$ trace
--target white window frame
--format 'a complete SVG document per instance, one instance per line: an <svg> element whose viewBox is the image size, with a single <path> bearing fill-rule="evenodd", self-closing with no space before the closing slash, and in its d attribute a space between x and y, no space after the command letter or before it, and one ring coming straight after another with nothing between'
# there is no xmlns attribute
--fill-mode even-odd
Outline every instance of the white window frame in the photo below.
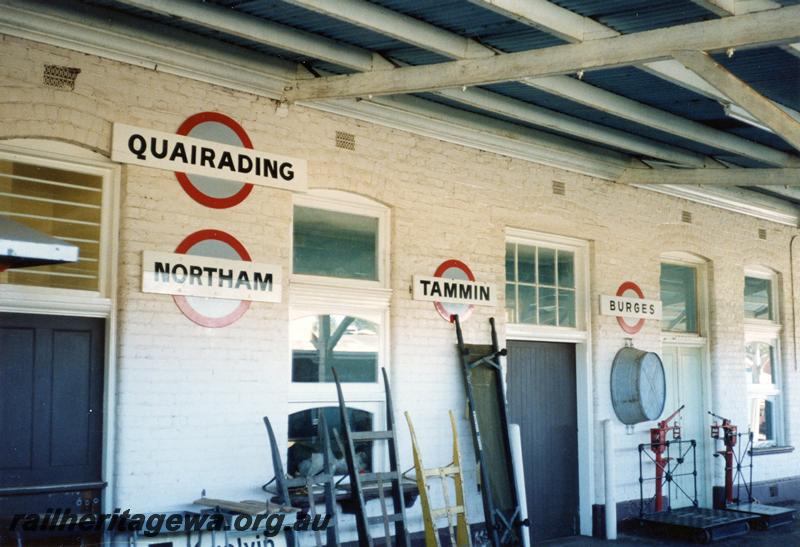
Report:
<svg viewBox="0 0 800 547"><path fill-rule="evenodd" d="M298 194L294 196L293 207L298 206L378 218L377 263L378 280L363 280L324 276L298 274L294 274L294 226L292 221L291 243L290 272L292 282L329 287L337 286L346 288L375 289L388 288L389 262L389 232L390 212L388 208L362 196L334 190L311 190L305 194Z"/></svg>
<svg viewBox="0 0 800 547"><path fill-rule="evenodd" d="M751 399L761 398L773 400L774 440L761 444L754 440L755 449L785 446L784 408L782 375L781 338L783 328L781 322L779 303L779 275L773 270L767 267L754 265L745 267L742 282L747 277L770 280L770 303L773 319L764 319L744 318L744 341L745 345L755 342L761 342L770 345L773 349L773 387L767 386L755 386L751 384L751 379L745 373L748 425L751 418ZM744 293L742 293L742 310L744 307Z"/></svg>
<svg viewBox="0 0 800 547"><path fill-rule="evenodd" d="M590 320L589 316L590 310L588 280L588 245L587 241L557 235L538 233L512 228L507 228L505 242L572 252L574 256L575 294L575 327L568 327L544 325L517 323L507 323L506 328L507 337L511 339L533 339L543 341L582 341L586 340ZM502 279L503 290L499 292L505 297L506 274L504 268ZM505 312L505 299L503 308Z"/></svg>
<svg viewBox="0 0 800 547"><path fill-rule="evenodd" d="M114 285L116 262L118 223L117 212L119 208L117 189L119 182L119 168L97 159L95 155L58 142L38 139L18 139L9 142L14 144L0 143L0 159L31 164L102 178L102 191L98 277L98 291L20 285L7 283L0 284L0 311L7 312L42 313L54 315L77 315L93 317L107 317L115 290Z"/></svg>
<svg viewBox="0 0 800 547"><path fill-rule="evenodd" d="M682 332L661 330L663 342L675 345L681 345L701 347L707 343L707 334L709 330L709 320L707 296L708 292L708 283L707 260L690 253L677 251L664 253L660 256L659 269L659 277L661 265L666 264L693 268L695 272L695 296L697 332ZM659 301L660 299L660 281L659 283Z"/></svg>
<svg viewBox="0 0 800 547"><path fill-rule="evenodd" d="M290 322L304 316L326 314L356 316L375 322L378 326L380 342L376 383L342 383L342 389L348 405L373 412L375 416L373 427L380 429L385 428L385 417L382 408L385 398L381 367L391 376L389 332L390 304L392 291L389 287L389 241L390 211L387 207L362 196L334 190L312 190L307 193L294 195L294 205L378 218L378 280L361 280L290 273L289 290ZM334 382L304 383L292 382L290 369L288 397L292 412L303 409L339 404ZM286 363L292 366L291 340ZM293 271L294 246L292 237L291 251ZM294 230L292 222L291 235Z"/></svg>

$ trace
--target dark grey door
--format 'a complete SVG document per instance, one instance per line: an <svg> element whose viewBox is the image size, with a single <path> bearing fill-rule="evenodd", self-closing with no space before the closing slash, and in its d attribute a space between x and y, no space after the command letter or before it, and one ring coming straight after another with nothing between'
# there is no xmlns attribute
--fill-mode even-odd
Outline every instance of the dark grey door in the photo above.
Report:
<svg viewBox="0 0 800 547"><path fill-rule="evenodd" d="M99 319L21 314L0 314L0 447L0 514L27 512L43 512L48 508L69 507L75 512L87 512L97 510L101 478L103 409L104 320Z"/></svg>
<svg viewBox="0 0 800 547"><path fill-rule="evenodd" d="M520 425L525 472L525 483L529 518L531 522L531 539L535 542L577 534L579 498L578 493L578 474L575 345L562 343L508 341L508 355L507 393L509 408L509 420Z"/></svg>

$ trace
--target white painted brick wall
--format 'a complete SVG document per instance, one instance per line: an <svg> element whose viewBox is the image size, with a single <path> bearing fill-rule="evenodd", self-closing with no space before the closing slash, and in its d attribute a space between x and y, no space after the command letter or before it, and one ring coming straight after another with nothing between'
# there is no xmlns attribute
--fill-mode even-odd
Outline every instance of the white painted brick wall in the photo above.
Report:
<svg viewBox="0 0 800 547"><path fill-rule="evenodd" d="M623 280L635 280L650 298L658 296L660 254L669 251L689 251L709 260L710 332L713 408L745 424L742 309L743 265L760 263L781 272L785 406L788 443L800 444L800 375L794 366L788 248L795 229L654 193L294 106L285 117L277 116L272 101L160 73L5 36L1 45L0 138L25 137L50 138L77 144L108 155L113 121L173 132L187 116L206 109L224 112L244 125L256 148L308 159L310 186L357 192L391 207L391 368L404 466L412 464L403 411L410 408L428 465L447 464L450 454L447 409L457 411L468 480L470 520L483 520L477 488L453 328L438 316L430 303L411 301L408 289L413 274L430 274L444 259L457 258L469 263L479 280L504 283L504 229L510 226L590 240L594 421L595 500L602 504L602 420L614 417L608 393L611 360L626 338L613 318L598 316L598 295L612 294ZM186 235L203 228L221 228L243 241L255 260L282 264L284 279L289 278L292 195L257 186L247 200L233 209L218 211L199 206L182 191L171 172L125 165L122 180L119 252L117 394L116 505L150 511L183 506L206 489L209 496L233 499L258 498L261 486L272 474L261 416L269 415L285 443L289 377L288 327L289 303L255 303L240 321L225 329L204 329L184 318L169 297L140 293L140 257L143 250L171 251ZM619 500L637 498L635 445L647 441L646 423L629 436L617 422ZM81 68L74 93L41 86L42 65L55 62ZM757 459L756 479L800 475L798 452ZM496 310L478 309L464 327L467 341L488 341L488 317L497 316L502 335L505 329L502 297ZM639 348L661 351L659 323L649 322L635 340ZM356 134L356 152L334 148L335 130ZM566 183L566 196L553 196L550 182L555 178ZM693 213L694 224L680 223L682 209ZM546 462L526 462L530 471L546 469ZM767 227L768 240L758 240L757 229ZM422 525L415 508L415 529Z"/></svg>

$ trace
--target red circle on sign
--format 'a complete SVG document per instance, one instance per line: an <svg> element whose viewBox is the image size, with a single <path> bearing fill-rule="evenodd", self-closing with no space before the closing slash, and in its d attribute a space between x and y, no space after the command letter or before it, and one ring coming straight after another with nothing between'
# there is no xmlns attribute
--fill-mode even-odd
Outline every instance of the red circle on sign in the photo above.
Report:
<svg viewBox="0 0 800 547"><path fill-rule="evenodd" d="M227 326L235 322L249 309L251 302L242 300L236 309L227 315L220 317L206 317L193 308L185 296L179 295L173 295L174 302L184 315L197 324L208 328L219 328ZM196 244L202 241L213 239L225 243L234 249L243 261L251 261L251 257L243 244L231 235L219 230L207 229L198 231L188 236L176 247L175 252L181 254L185 254Z"/></svg>
<svg viewBox="0 0 800 547"><path fill-rule="evenodd" d="M182 172L175 172L176 177L182 187L190 197L199 203L210 208L222 209L232 207L242 202L252 192L253 184L245 183L239 191L230 196L222 198L207 195L191 182L186 173ZM183 136L188 136L192 129L203 123L213 122L222 124L233 130L245 148L252 149L252 142L243 128L233 119L223 114L215 112L202 112L193 115L183 122L176 133Z"/></svg>
<svg viewBox="0 0 800 547"><path fill-rule="evenodd" d="M633 326L626 323L623 317L617 315L617 320L621 328L628 334L637 334L645 324L645 318L640 318ZM633 291L639 298L644 299L644 293L638 285L631 281L626 281L620 285L615 296L622 296L627 291Z"/></svg>
<svg viewBox="0 0 800 547"><path fill-rule="evenodd" d="M434 273L434 277L441 277L448 269L455 268L464 272L470 281L475 281L475 276L469 267L461 261L456 259L449 259L440 264ZM441 302L435 302L434 305L438 313L446 320L450 322L454 322L454 315L449 313ZM460 319L462 321L469 318L474 308L474 305L470 305L467 311Z"/></svg>

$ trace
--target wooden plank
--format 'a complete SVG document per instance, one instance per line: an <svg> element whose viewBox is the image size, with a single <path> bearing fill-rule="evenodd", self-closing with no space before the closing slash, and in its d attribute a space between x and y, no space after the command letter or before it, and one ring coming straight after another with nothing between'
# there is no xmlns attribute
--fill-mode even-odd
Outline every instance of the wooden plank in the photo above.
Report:
<svg viewBox="0 0 800 547"><path fill-rule="evenodd" d="M699 51L681 51L674 52L674 57L688 68L728 97L737 105L745 110L784 139L796 149L800 150L800 123L750 86L727 70L706 53ZM795 23L800 26L800 22Z"/></svg>
<svg viewBox="0 0 800 547"><path fill-rule="evenodd" d="M193 504L213 508L217 508L239 514L256 515L270 513L284 513L297 512L297 508L275 504L271 502L267 505L264 501L250 500L236 501L202 497L194 501Z"/></svg>
<svg viewBox="0 0 800 547"><path fill-rule="evenodd" d="M762 169L746 168L708 168L704 169L626 169L617 181L621 183L655 185L703 185L726 186L800 186L800 168L766 168Z"/></svg>
<svg viewBox="0 0 800 547"><path fill-rule="evenodd" d="M579 43L495 56L490 58L463 60L436 64L375 71L367 73L328 77L296 82L287 88L285 98L290 101L356 97L428 91L517 80L522 78L563 74L591 69L636 64L668 58L677 44L691 50L718 50L733 47L747 47L761 44L788 42L800 38L800 5L779 9L689 24Z"/></svg>

